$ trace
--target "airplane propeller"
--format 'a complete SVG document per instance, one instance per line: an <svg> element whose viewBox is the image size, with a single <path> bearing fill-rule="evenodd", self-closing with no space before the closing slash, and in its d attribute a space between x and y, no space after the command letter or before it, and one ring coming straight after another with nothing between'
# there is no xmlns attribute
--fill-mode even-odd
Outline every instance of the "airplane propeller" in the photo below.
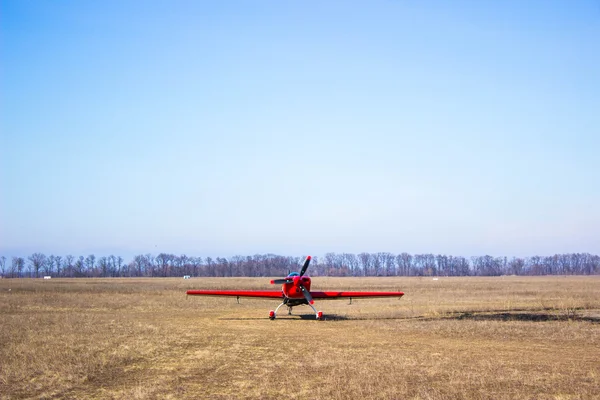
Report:
<svg viewBox="0 0 600 400"><path fill-rule="evenodd" d="M309 291L301 284L299 286L302 291L303 294L308 303L312 305L313 303L314 305L314 301Z"/></svg>
<svg viewBox="0 0 600 400"><path fill-rule="evenodd" d="M293 280L291 279L287 279L283 278L285 279L279 279L271 280L270 283L273 284L286 284L293 283Z"/></svg>
<svg viewBox="0 0 600 400"><path fill-rule="evenodd" d="M281 278L283 279L279 279L271 280L270 283L273 284L289 284L294 282L294 280L289 278ZM299 274L299 276L303 276L305 274L309 264L311 260L311 256L307 256L307 257L303 265Z"/></svg>
<svg viewBox="0 0 600 400"><path fill-rule="evenodd" d="M304 275L308 267L311 260L311 256L307 256L307 257L303 265L299 275L302 276Z"/></svg>

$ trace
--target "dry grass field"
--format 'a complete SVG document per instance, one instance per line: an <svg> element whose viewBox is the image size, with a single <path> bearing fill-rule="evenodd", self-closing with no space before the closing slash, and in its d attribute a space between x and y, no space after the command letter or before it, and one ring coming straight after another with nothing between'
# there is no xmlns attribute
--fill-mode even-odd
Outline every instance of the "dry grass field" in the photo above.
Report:
<svg viewBox="0 0 600 400"><path fill-rule="evenodd" d="M291 317L283 310L276 321L267 319L268 311L276 307L278 301L234 298L186 297L186 289L219 288L272 289L268 278L104 279L0 280L0 399L42 398L159 399L209 398L214 399L260 398L265 399L583 399L600 398L600 277L505 277L481 278L327 278L313 278L313 290L404 290L403 299L344 300L315 302L318 309L324 311L326 321L315 321L311 309L305 306L295 308Z"/></svg>

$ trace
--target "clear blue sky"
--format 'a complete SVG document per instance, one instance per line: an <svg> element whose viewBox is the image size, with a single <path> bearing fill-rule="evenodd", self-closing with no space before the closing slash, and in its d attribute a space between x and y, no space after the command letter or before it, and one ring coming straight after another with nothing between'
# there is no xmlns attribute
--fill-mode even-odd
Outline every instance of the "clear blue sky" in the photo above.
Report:
<svg viewBox="0 0 600 400"><path fill-rule="evenodd" d="M368 251L523 256L575 252L600 253L600 4L597 0L531 1L123 1L2 1L0 7L0 254L25 256L31 253L121 255L164 252L202 256L268 253L295 255Z"/></svg>

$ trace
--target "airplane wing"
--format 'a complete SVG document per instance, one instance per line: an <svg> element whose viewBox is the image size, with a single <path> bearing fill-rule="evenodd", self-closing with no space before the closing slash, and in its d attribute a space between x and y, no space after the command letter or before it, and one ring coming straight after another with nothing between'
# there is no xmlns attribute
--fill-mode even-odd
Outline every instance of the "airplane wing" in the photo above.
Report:
<svg viewBox="0 0 600 400"><path fill-rule="evenodd" d="M350 298L366 298L399 297L403 296L405 294L402 292L359 292L347 291L327 292L311 291L310 293L314 299L327 299Z"/></svg>
<svg viewBox="0 0 600 400"><path fill-rule="evenodd" d="M243 290L189 290L185 293L188 295L215 296L243 297L271 298L283 299L283 294L281 290L277 291L265 291Z"/></svg>

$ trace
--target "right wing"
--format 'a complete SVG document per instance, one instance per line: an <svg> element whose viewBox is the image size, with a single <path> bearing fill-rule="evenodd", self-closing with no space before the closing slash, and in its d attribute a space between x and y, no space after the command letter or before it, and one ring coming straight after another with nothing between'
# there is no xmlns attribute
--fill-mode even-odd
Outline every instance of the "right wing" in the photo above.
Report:
<svg viewBox="0 0 600 400"><path fill-rule="evenodd" d="M281 290L277 291L265 291L243 290L189 290L185 293L188 295L213 296L241 297L273 298L283 299L283 294Z"/></svg>
<svg viewBox="0 0 600 400"><path fill-rule="evenodd" d="M402 292L361 292L347 291L327 292L311 291L310 293L314 299L327 299L350 298L372 298L395 297L401 297L405 294Z"/></svg>

